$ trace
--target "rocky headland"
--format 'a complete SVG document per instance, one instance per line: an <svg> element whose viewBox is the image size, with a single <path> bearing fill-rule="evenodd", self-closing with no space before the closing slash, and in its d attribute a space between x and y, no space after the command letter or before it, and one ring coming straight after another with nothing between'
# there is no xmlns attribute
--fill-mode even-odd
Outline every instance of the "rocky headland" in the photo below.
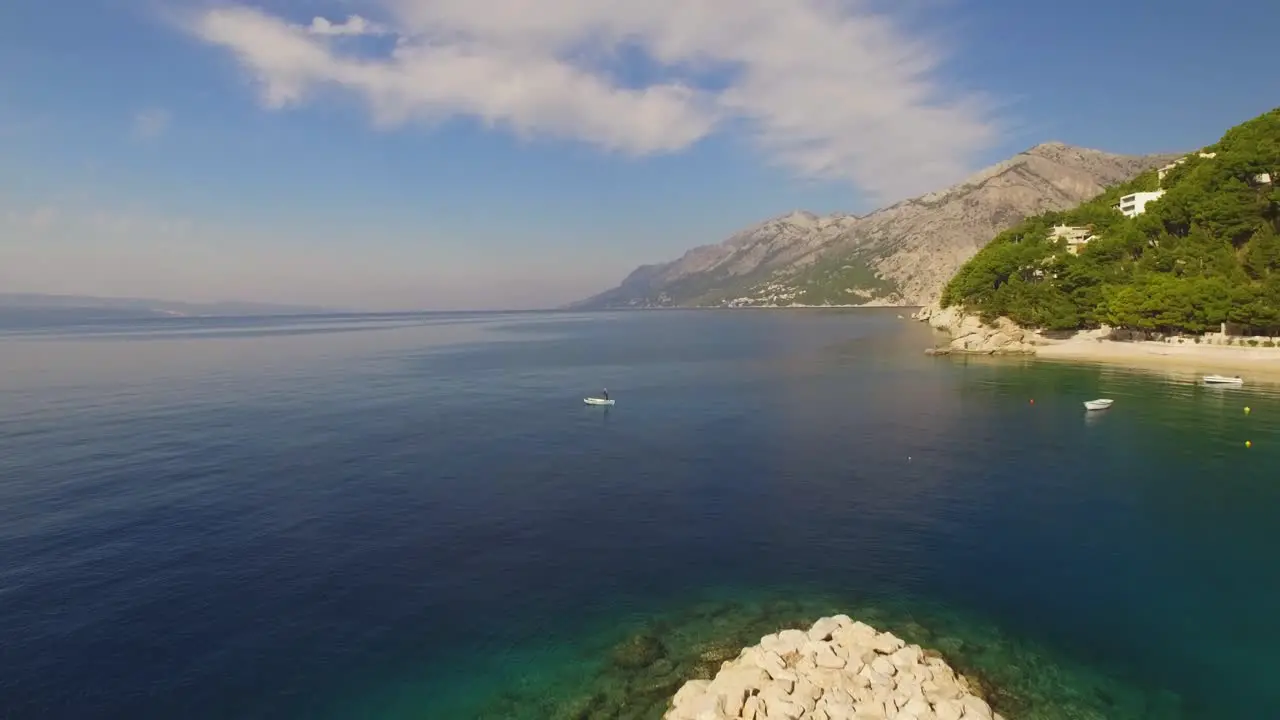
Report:
<svg viewBox="0 0 1280 720"><path fill-rule="evenodd" d="M928 349L927 353L937 355L960 353L996 355L1035 355L1038 346L1046 342L1038 333L1020 327L1007 318L997 318L993 324L984 323L980 317L966 313L956 305L943 309L935 304L922 307L911 318L929 323L932 328L947 333L951 340L946 344Z"/></svg>
<svg viewBox="0 0 1280 720"><path fill-rule="evenodd" d="M970 689L969 683L938 655L844 615L820 618L807 632L792 628L762 637L759 644L745 649L734 659L724 662L713 679L686 682L675 695L663 720L962 720L1002 720L989 704Z"/></svg>

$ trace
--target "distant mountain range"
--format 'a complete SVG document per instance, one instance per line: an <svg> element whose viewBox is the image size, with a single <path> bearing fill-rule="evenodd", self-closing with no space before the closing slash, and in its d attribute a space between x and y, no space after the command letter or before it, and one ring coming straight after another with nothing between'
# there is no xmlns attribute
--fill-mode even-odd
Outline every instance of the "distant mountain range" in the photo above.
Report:
<svg viewBox="0 0 1280 720"><path fill-rule="evenodd" d="M332 309L278 304L239 302L195 303L135 298L109 298L88 296L36 294L32 293L0 293L0 311L83 311L87 314L108 315L115 317L160 317L319 314L339 311Z"/></svg>
<svg viewBox="0 0 1280 720"><path fill-rule="evenodd" d="M618 287L569 306L574 309L820 305L923 305L936 301L944 283L979 249L1000 232L1030 216L1050 210L1066 210L1099 194L1108 186L1126 181L1144 171L1165 164L1178 155L1126 156L1052 142L1041 144L976 174L953 187L899 203L863 216L844 214L821 216L799 211L747 228L718 244L695 247L678 260L636 268Z"/></svg>

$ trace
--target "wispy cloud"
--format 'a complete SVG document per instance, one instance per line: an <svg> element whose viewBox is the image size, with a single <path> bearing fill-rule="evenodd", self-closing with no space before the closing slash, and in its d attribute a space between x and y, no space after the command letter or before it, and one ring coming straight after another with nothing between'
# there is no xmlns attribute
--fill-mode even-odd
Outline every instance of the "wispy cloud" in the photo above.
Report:
<svg viewBox="0 0 1280 720"><path fill-rule="evenodd" d="M345 22L334 23L322 17L314 17L307 29L310 34L323 36L343 36L378 35L389 34L388 30L380 25L373 23L358 15L350 15Z"/></svg>
<svg viewBox="0 0 1280 720"><path fill-rule="evenodd" d="M149 108L137 112L133 117L131 130L134 137L141 140L154 139L164 134L169 128L172 117L170 112L161 108Z"/></svg>
<svg viewBox="0 0 1280 720"><path fill-rule="evenodd" d="M944 54L939 47L858 0L546 0L368 0L377 24L355 15L338 24L318 17L303 25L250 6L224 6L198 14L190 28L201 40L230 50L261 86L263 104L276 110L303 103L322 85L336 86L364 98L378 127L467 116L515 133L577 139L610 150L636 155L682 151L718 130L745 130L767 157L803 176L849 181L882 200L931 190L963 176L996 135L990 107L979 95L948 95L940 75ZM640 50L659 71L655 80L636 88L608 70L608 60L622 50ZM372 56L368 47L335 42L335 35L369 34L371 29L395 35L394 47Z"/></svg>

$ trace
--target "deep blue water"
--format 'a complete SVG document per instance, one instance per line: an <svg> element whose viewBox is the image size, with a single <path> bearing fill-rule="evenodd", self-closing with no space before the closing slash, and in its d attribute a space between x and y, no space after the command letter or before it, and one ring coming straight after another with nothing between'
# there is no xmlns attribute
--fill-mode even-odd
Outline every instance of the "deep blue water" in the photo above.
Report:
<svg viewBox="0 0 1280 720"><path fill-rule="evenodd" d="M926 358L929 330L890 311L859 310L121 320L0 327L0 718L442 718L507 682L514 668L572 663L572 647L622 619L701 598L775 591L874 594L945 606L1141 689L1176 693L1186 717L1280 718L1279 613L1280 549L1280 396L1268 385L1220 391L1165 377L1088 366ZM1101 395L1118 400L1110 412L1086 416L1080 402ZM604 386L618 402L608 411L580 403Z"/></svg>

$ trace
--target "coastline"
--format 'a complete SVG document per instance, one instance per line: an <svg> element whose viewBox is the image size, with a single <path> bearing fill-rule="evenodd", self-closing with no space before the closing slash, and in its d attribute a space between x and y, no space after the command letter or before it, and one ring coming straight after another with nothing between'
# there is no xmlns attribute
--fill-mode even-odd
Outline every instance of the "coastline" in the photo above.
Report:
<svg viewBox="0 0 1280 720"><path fill-rule="evenodd" d="M1208 345L1175 344L1155 341L1116 341L1078 336L1064 341L1046 340L1036 347L1035 358L1044 360L1070 362L1084 362L1120 365L1136 369L1169 370L1184 372L1197 377L1208 374L1239 375L1247 379L1260 378L1280 382L1280 349Z"/></svg>
<svg viewBox="0 0 1280 720"><path fill-rule="evenodd" d="M1244 378L1280 382L1280 348L1252 347L1143 340L1129 341L1108 339L1109 329L1081 331L1066 339L1049 338L1039 332L1022 329L1002 316L992 326L955 308L942 309L930 304L911 316L914 320L926 322L950 338L949 343L925 350L930 355L967 354L1000 355L1023 355L1046 361L1105 364L1133 369L1172 372L1196 379L1207 374L1239 375Z"/></svg>

